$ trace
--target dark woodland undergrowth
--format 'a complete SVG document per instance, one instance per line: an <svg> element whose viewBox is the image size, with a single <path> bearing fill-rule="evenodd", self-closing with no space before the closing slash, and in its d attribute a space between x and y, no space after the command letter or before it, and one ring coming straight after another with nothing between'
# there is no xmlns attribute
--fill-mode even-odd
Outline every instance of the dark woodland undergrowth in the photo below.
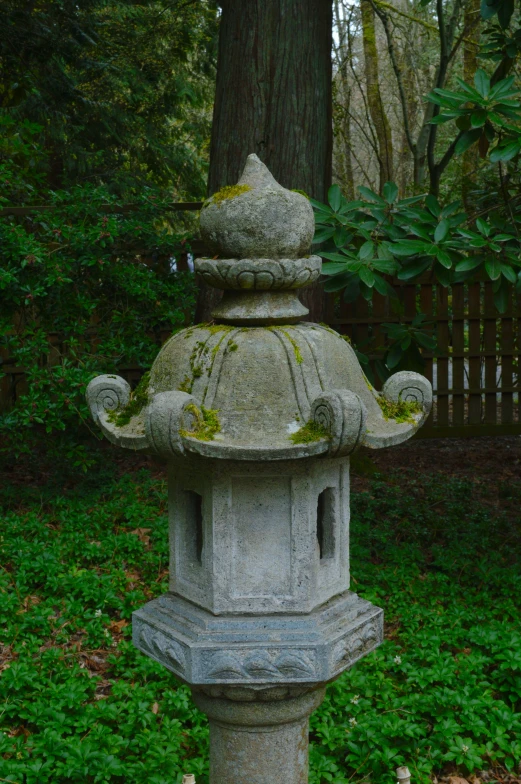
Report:
<svg viewBox="0 0 521 784"><path fill-rule="evenodd" d="M206 719L191 705L189 690L164 669L131 647L131 611L166 590L168 557L165 479L144 468L121 472L121 468L92 471L87 477L34 482L4 473L0 493L0 780L25 784L46 783L174 784L187 772L195 773L198 784L207 783L208 740ZM521 631L519 621L521 598L521 480L494 483L492 478L403 469L362 481L352 498L352 589L385 609L386 643L328 688L327 699L311 720L311 782L392 784L397 765L408 764L416 784L451 771L466 775L486 769L496 781L517 779L521 754Z"/></svg>

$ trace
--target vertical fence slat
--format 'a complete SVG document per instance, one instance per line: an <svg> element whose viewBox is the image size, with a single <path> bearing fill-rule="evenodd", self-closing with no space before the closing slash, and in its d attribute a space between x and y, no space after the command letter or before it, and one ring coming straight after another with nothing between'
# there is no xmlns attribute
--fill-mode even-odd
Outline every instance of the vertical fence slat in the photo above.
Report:
<svg viewBox="0 0 521 784"><path fill-rule="evenodd" d="M465 378L464 358L463 356L465 347L464 324L465 300L465 288L463 284L455 284L452 288L452 346L454 355L452 359L452 388L463 390ZM453 394L452 424L456 426L460 426L464 425L465 419L465 394L462 392Z"/></svg>
<svg viewBox="0 0 521 784"><path fill-rule="evenodd" d="M373 332L372 349L371 353L376 353L381 354L385 344L385 338L384 333L380 325L387 320L387 308L389 300L388 298L376 292L373 295L373 306L372 310L374 318L380 321L373 323Z"/></svg>
<svg viewBox="0 0 521 784"><path fill-rule="evenodd" d="M468 316L469 352L469 387L473 390L477 388L481 389L481 369L480 352L481 348L480 329L480 318L481 314L480 305L481 298L480 283L474 283L469 285L468 290ZM481 424L481 394L473 391L469 394L469 424Z"/></svg>
<svg viewBox="0 0 521 784"><path fill-rule="evenodd" d="M484 362L485 368L484 379L485 387L490 390L494 390L498 386L497 381L497 368L496 353L497 347L496 343L497 339L496 331L497 327L496 312L492 287L492 283L486 282L484 285L484 315L483 340L485 353ZM490 424L495 424L497 416L497 395L495 391L489 391L485 393L485 423Z"/></svg>
<svg viewBox="0 0 521 784"><path fill-rule="evenodd" d="M501 424L509 424L513 422L513 393L507 390L512 388L513 384L513 353L514 349L513 330L513 301L512 292L509 292L507 311L501 319L501 388L505 390L501 392Z"/></svg>
<svg viewBox="0 0 521 784"><path fill-rule="evenodd" d="M517 420L521 425L521 345L521 293L515 297L517 319L516 320L516 355L517 365L514 369L517 391L516 395L517 401Z"/></svg>
<svg viewBox="0 0 521 784"><path fill-rule="evenodd" d="M449 396L448 392L449 384L449 361L448 357L449 341L448 304L448 292L446 288L440 285L436 285L436 300L437 304L436 311L438 320L437 327L437 339L439 354L437 361L437 389L439 390L437 396L437 425L446 426L449 424Z"/></svg>
<svg viewBox="0 0 521 784"><path fill-rule="evenodd" d="M423 284L420 288L420 306L421 312L425 314L427 321L431 321L433 313L433 286L430 284ZM429 356L425 361L424 373L427 379L432 383L433 381L433 359ZM424 426L428 428L433 425L434 415L434 405ZM434 331L433 327L431 324L428 329Z"/></svg>

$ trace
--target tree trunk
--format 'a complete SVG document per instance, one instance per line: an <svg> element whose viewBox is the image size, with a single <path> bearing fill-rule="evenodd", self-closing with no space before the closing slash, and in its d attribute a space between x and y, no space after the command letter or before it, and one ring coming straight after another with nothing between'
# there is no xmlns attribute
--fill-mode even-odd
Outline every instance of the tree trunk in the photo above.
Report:
<svg viewBox="0 0 521 784"><path fill-rule="evenodd" d="M383 105L379 82L379 73L374 10L371 0L360 0L362 24L365 71L367 90L367 98L372 121L374 125L379 147L379 168L380 192L385 182L393 179L393 152L391 128Z"/></svg>
<svg viewBox="0 0 521 784"><path fill-rule="evenodd" d="M255 152L284 187L301 189L314 198L324 202L331 182L332 143L331 92L332 0L223 0L220 31L216 93L212 130L208 195L238 180L248 154ZM301 297L312 318L321 319L321 288L315 286L303 290ZM212 304L206 305L207 294L199 297L196 318L208 319Z"/></svg>
<svg viewBox="0 0 521 784"><path fill-rule="evenodd" d="M478 67L478 58L480 31L480 0L472 0L465 6L464 21L465 38L463 56L463 79L473 85L474 75ZM464 152L462 158L462 199L466 210L470 211L469 195L472 188L474 179L479 163L479 158L476 144Z"/></svg>

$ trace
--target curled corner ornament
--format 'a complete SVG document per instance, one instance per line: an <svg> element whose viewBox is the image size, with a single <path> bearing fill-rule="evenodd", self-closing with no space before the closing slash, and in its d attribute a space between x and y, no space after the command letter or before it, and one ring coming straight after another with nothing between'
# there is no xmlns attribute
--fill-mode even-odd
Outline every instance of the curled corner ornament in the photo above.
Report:
<svg viewBox="0 0 521 784"><path fill-rule="evenodd" d="M314 400L311 406L311 419L330 434L329 456L338 457L349 455L360 445L366 428L367 413L366 406L358 395L350 390L341 389L330 391L321 395Z"/></svg>
<svg viewBox="0 0 521 784"><path fill-rule="evenodd" d="M121 408L129 402L131 389L129 384L120 376L104 374L92 379L88 385L86 391L86 399L94 422L99 426L100 424L100 416L107 414L111 411Z"/></svg>
<svg viewBox="0 0 521 784"><path fill-rule="evenodd" d="M410 371L401 371L391 376L385 383L382 389L382 393L384 397L393 402L418 403L422 408L422 416L418 423L419 427L428 416L431 410L433 397L431 384L423 375Z"/></svg>
<svg viewBox="0 0 521 784"><path fill-rule="evenodd" d="M183 432L189 432L195 429L202 416L199 402L190 394L179 391L169 391L156 394L148 408L145 420L145 428L148 444L153 452L163 457L184 455Z"/></svg>

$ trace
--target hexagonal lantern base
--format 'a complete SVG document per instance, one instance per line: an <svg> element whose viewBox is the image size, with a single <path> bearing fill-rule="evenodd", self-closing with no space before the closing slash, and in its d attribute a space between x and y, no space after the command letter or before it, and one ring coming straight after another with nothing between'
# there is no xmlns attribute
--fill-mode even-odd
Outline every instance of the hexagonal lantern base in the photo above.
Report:
<svg viewBox="0 0 521 784"><path fill-rule="evenodd" d="M215 615L170 592L152 601L133 614L133 641L136 647L168 668L183 680L192 685L230 684L234 685L293 684L328 682L380 644L383 639L383 610L348 591L305 615Z"/></svg>
<svg viewBox="0 0 521 784"><path fill-rule="evenodd" d="M307 613L349 589L349 458L263 461L234 461L187 456L171 463L169 477L170 557L170 590L215 615L241 613L252 614Z"/></svg>

